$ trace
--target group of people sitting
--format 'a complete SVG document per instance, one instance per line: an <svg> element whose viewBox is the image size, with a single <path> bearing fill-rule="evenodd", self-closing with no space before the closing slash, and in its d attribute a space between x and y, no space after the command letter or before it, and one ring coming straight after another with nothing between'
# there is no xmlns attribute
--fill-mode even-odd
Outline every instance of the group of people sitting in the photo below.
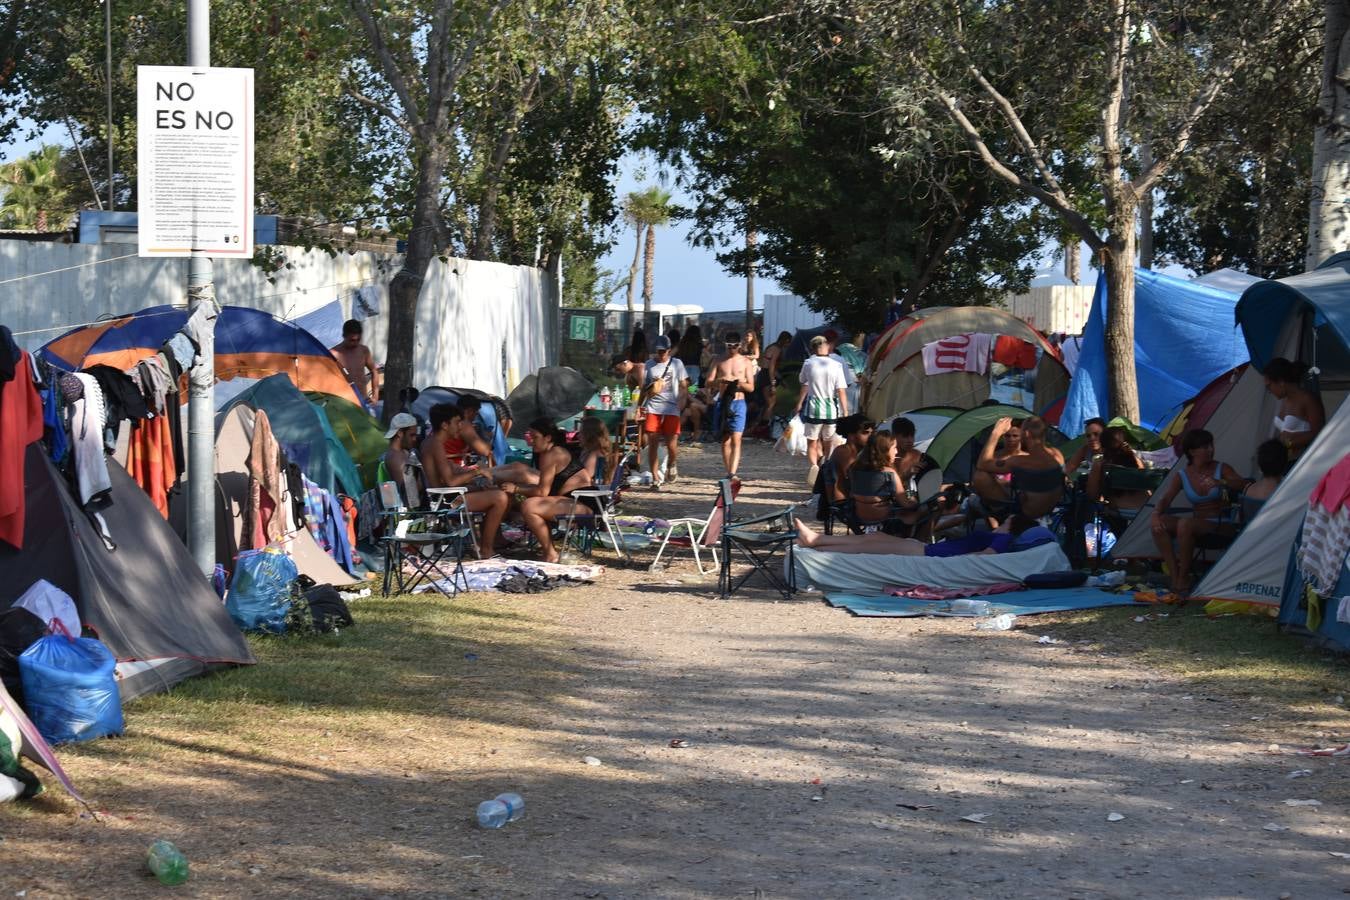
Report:
<svg viewBox="0 0 1350 900"><path fill-rule="evenodd" d="M569 515L599 511L593 497L573 497L603 481L617 461L605 423L594 417L582 417L573 444L551 419L532 420L523 436L532 453L532 463L495 461L490 444L475 426L476 401L464 397L459 405L447 403L431 407L429 427L423 435L421 424L409 413L396 414L386 435L390 445L380 464L379 481L397 484L404 502L417 507L421 497L440 488L466 487L462 500L469 512L483 516L478 550L484 558L494 557L500 528L504 521L519 521L538 541L542 561L557 562L560 555L552 540L553 525Z"/></svg>
<svg viewBox="0 0 1350 900"><path fill-rule="evenodd" d="M1087 420L1083 445L1066 461L1060 451L1046 443L1047 425L1037 417L996 421L978 457L961 520L986 519L989 529L938 543L926 542L946 529L949 520L939 516L909 534L877 533L824 535L797 520L799 543L804 547L849 553L944 556L962 553L997 553L1029 546L1022 537L1064 501L1071 479L1077 479L1081 499L1131 520L1153 499L1150 528L1174 591L1184 595L1191 587L1191 564L1198 540L1207 535L1231 536L1256 514L1278 487L1291 464L1310 445L1326 422L1319 394L1302 386L1303 369L1288 360L1274 359L1263 372L1268 392L1280 401L1272 426L1274 436L1257 447L1257 476L1251 479L1216 457L1214 436L1203 428L1185 431L1179 444L1185 462L1154 489L1147 480L1120 478L1117 473L1146 469L1125 427L1109 426L1101 418ZM820 485L831 503L851 500L855 524L863 525L918 522L920 502L913 479L933 463L914 447L914 425L898 417L887 431L856 415L839 423L844 442L832 452ZM1174 506L1183 495L1191 509L1183 511Z"/></svg>

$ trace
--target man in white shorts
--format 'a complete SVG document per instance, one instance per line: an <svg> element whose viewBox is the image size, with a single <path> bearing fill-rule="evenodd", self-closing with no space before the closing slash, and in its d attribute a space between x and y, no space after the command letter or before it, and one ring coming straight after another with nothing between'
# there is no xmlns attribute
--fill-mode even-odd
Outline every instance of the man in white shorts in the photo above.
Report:
<svg viewBox="0 0 1350 900"><path fill-rule="evenodd" d="M822 453L827 453L836 433L836 422L849 414L845 373L841 362L830 357L829 340L823 335L818 335L809 342L813 355L803 363L799 376L801 388L795 412L803 420L809 465L808 484L814 484Z"/></svg>

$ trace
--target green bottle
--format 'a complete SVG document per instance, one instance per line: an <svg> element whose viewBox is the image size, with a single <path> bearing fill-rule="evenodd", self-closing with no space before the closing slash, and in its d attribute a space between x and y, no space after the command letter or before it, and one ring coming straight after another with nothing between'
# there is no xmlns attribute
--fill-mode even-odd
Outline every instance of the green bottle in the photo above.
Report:
<svg viewBox="0 0 1350 900"><path fill-rule="evenodd" d="M172 886L183 884L189 877L189 863L184 854L173 844L166 840L161 839L153 842L149 848L147 858L148 866L162 884Z"/></svg>

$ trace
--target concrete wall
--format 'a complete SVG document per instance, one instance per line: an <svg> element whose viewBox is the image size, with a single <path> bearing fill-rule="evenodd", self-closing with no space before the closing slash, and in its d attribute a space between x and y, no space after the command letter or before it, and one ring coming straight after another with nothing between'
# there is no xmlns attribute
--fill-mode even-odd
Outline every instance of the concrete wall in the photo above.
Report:
<svg viewBox="0 0 1350 900"><path fill-rule="evenodd" d="M557 359L559 342L556 292L549 276L540 269L452 259L432 263L418 306L417 383L470 387L504 395L521 377ZM187 259L138 259L133 234L130 243L76 244L0 241L0 323L9 326L22 346L31 350L79 325L151 306L184 302ZM401 262L400 256L362 252L337 254L279 246L287 264L268 280L263 271L241 260L215 261L216 295L222 304L259 308L286 320L296 318L336 299L351 317L357 290L373 291L380 313L366 322L366 339L379 362L384 362L389 283Z"/></svg>

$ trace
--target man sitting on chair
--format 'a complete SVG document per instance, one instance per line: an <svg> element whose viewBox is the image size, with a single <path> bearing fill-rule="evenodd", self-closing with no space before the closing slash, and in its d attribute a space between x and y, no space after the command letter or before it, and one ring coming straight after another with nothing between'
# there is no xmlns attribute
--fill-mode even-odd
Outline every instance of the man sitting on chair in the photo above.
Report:
<svg viewBox="0 0 1350 900"><path fill-rule="evenodd" d="M494 488L490 476L483 474L477 465L459 466L452 460L446 450L447 442L462 438L465 432L473 432L473 426L465 420L462 410L452 403L434 405L430 411L431 431L421 445L422 460L428 488L439 488L467 486L470 491L463 497L466 508L472 513L484 514L480 552L484 558L493 556L496 537L516 486L507 481Z"/></svg>

